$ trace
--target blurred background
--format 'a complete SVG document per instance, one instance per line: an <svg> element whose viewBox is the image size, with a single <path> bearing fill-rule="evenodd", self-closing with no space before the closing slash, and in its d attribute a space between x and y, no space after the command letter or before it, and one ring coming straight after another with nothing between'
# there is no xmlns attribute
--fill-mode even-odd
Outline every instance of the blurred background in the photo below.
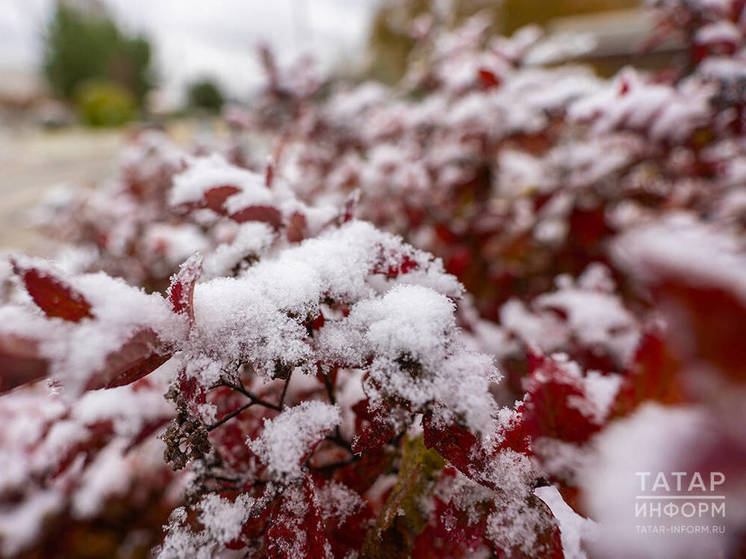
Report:
<svg viewBox="0 0 746 559"><path fill-rule="evenodd" d="M572 34L585 39L578 57L608 76L635 57L635 65L653 65L676 46L663 44L639 59L640 45L652 28L637 0L320 0L156 0L3 0L0 6L0 248L32 248L35 239L25 226L24 212L55 184L91 184L108 176L116 166L116 156L128 134L144 126L158 126L178 140L191 141L197 136L219 136L227 133L218 116L226 104L251 106L266 78L257 47L272 53L279 65L286 65L303 56L310 57L326 80L361 81L371 79L394 85L401 77L414 42L410 29L419 16L430 14L454 26L476 12L488 11L496 33L509 34L528 24L541 24L551 36Z"/></svg>

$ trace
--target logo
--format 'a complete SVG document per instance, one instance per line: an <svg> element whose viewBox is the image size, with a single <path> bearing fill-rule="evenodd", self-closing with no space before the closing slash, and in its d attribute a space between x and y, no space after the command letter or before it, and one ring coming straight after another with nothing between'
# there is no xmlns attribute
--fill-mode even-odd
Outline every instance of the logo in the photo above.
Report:
<svg viewBox="0 0 746 559"><path fill-rule="evenodd" d="M649 523L636 525L637 534L725 534L725 526L722 521L726 518L726 497L721 491L727 477L721 472L677 472L634 472L639 481L639 491L635 498L635 519L645 519Z"/></svg>

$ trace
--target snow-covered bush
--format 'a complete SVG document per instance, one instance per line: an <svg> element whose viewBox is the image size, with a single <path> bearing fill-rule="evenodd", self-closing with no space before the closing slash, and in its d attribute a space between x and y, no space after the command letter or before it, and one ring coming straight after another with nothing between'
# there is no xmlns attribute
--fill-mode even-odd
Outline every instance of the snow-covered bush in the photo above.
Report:
<svg viewBox="0 0 746 559"><path fill-rule="evenodd" d="M176 557L367 558L499 558L738 557L746 547L743 326L746 316L746 182L744 2L735 0L651 1L660 18L659 36L676 33L686 50L682 64L651 74L628 68L607 81L580 67L557 63L562 50L529 27L510 38L488 38L478 17L454 32L422 25L409 73L396 91L377 84L322 87L304 65L284 71L263 51L269 82L256 115L233 110L230 121L248 134L273 128L278 142L269 164L261 168L233 145L212 154L178 147L161 134L141 134L126 154L121 175L102 189L59 194L41 211L49 226L70 243L53 262L13 255L0 267L0 554L10 556L85 556L86 533L97 534L102 555ZM638 472L696 473L716 481L727 508L716 532L640 534ZM673 513L653 522L670 528L692 520Z"/></svg>

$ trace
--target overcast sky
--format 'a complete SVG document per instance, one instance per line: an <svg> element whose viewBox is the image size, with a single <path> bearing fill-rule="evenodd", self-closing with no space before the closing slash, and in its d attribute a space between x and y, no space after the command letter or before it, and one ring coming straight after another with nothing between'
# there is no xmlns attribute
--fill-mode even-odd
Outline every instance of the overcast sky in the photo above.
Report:
<svg viewBox="0 0 746 559"><path fill-rule="evenodd" d="M378 0L104 0L119 21L129 29L145 32L155 44L158 73L170 91L181 91L186 81L205 75L216 77L232 95L243 97L260 79L254 48L260 40L269 42L281 58L289 59L301 51L312 51L323 65L327 65L355 59L362 51L371 14ZM39 37L53 9L54 0L0 0L0 68L31 69L39 64L41 48Z"/></svg>

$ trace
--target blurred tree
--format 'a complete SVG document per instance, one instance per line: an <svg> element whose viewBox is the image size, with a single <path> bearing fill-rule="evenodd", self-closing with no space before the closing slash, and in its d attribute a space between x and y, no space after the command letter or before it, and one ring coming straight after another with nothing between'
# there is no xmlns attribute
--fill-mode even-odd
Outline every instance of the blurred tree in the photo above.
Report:
<svg viewBox="0 0 746 559"><path fill-rule="evenodd" d="M59 1L54 15L49 24L45 34L44 72L49 83L55 93L64 99L74 100L81 85L90 80L101 80L113 82L129 91L138 105L142 105L147 91L152 87L153 77L150 67L151 47L147 39L138 35L133 36L125 34L102 8L95 10L84 10L69 2Z"/></svg>
<svg viewBox="0 0 746 559"><path fill-rule="evenodd" d="M187 91L188 103L191 108L203 109L212 112L218 112L222 107L225 101L224 96L220 88L216 82L209 78L203 78L190 84Z"/></svg>

